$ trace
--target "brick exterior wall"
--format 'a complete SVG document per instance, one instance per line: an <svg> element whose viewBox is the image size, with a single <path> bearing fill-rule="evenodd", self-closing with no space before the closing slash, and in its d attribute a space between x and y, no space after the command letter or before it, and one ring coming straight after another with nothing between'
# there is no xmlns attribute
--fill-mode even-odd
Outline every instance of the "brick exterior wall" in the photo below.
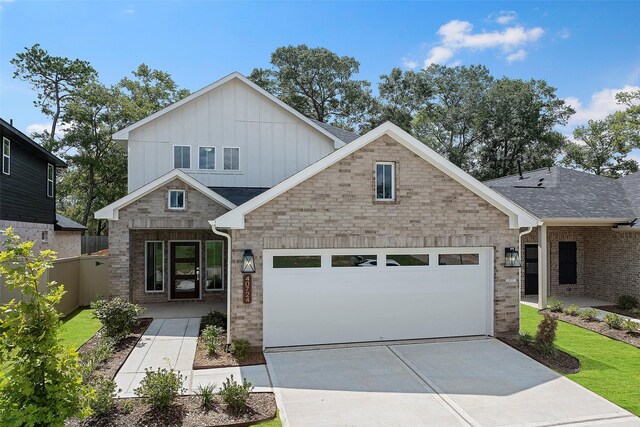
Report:
<svg viewBox="0 0 640 427"><path fill-rule="evenodd" d="M517 335L519 324L518 269L504 268L504 247L517 245L518 230L509 229L506 215L435 168L388 136L384 136L255 210L245 217L245 230L232 230L232 306L231 319L232 339L247 338L255 345L262 345L262 249L301 248L445 247L450 246L473 247L495 247L494 304L494 322L496 335ZM397 201L393 203L375 203L373 194L375 161L390 161L396 163L396 189ZM253 302L247 305L242 302L240 263L244 248L253 249L257 271L253 276Z"/></svg>
<svg viewBox="0 0 640 427"><path fill-rule="evenodd" d="M21 239L35 242L34 251L38 251L48 249L55 251L58 258L67 258L81 255L80 231L70 231L54 230L54 225L50 224L32 223L0 220L0 229L4 230L9 227L13 227L15 232ZM47 242L42 242L42 232L47 230Z"/></svg>
<svg viewBox="0 0 640 427"><path fill-rule="evenodd" d="M226 213L227 209L180 180L176 179L120 210L118 221L109 221L109 249L111 257L110 274L111 296L118 296L138 303L166 302L169 284L167 263L165 263L165 291L160 294L148 294L144 292L144 240L160 240L165 242L165 260L168 260L169 240L200 240L202 245L207 240L215 240L221 238L212 233L208 221ZM169 189L186 189L186 210L169 210L167 200ZM204 299L224 300L224 292L210 293L202 292ZM202 256L204 261L204 245L202 247Z"/></svg>

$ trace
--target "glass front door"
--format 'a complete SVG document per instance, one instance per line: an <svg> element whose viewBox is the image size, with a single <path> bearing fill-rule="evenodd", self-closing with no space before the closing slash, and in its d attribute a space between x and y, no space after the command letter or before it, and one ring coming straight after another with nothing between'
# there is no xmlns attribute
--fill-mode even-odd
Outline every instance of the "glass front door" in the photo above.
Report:
<svg viewBox="0 0 640 427"><path fill-rule="evenodd" d="M170 299L196 299L200 297L200 242L171 242L171 278Z"/></svg>

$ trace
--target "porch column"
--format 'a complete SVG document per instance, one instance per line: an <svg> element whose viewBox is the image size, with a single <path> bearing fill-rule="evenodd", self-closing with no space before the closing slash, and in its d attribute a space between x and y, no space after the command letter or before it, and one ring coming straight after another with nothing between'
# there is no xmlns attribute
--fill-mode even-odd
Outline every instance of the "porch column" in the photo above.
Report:
<svg viewBox="0 0 640 427"><path fill-rule="evenodd" d="M547 307L548 274L548 245L547 226L544 224L538 227L538 306L541 310Z"/></svg>

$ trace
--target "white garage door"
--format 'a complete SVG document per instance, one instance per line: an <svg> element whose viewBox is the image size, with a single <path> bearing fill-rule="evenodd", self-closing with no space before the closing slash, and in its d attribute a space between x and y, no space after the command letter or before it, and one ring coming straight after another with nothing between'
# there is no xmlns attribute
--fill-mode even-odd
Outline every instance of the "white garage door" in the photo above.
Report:
<svg viewBox="0 0 640 427"><path fill-rule="evenodd" d="M443 337L482 335L493 335L493 248L433 248L403 249L264 250L264 346L269 347Z"/></svg>

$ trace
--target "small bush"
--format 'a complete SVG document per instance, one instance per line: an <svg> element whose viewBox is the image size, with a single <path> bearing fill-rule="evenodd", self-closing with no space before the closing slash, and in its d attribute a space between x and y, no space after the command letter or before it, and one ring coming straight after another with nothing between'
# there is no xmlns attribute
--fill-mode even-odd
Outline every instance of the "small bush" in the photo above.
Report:
<svg viewBox="0 0 640 427"><path fill-rule="evenodd" d="M101 336L97 345L89 350L79 355L79 361L83 377L85 380L93 375L93 372L105 361L113 355L115 348L115 340L109 337Z"/></svg>
<svg viewBox="0 0 640 427"><path fill-rule="evenodd" d="M613 329L620 330L623 328L624 322L625 319L621 316L617 314L611 313L607 313L602 319L609 327Z"/></svg>
<svg viewBox="0 0 640 427"><path fill-rule="evenodd" d="M625 319L623 323L623 329L630 333L634 333L635 334L640 333L640 325L636 322L632 320L628 319Z"/></svg>
<svg viewBox="0 0 640 427"><path fill-rule="evenodd" d="M209 354L215 354L220 348L222 344L221 339L224 332L222 328L216 326L210 325L203 330L201 337L207 348Z"/></svg>
<svg viewBox="0 0 640 427"><path fill-rule="evenodd" d="M227 324L227 317L224 313L217 311L210 311L209 313L202 317L200 326L202 330L209 326L215 326L226 330Z"/></svg>
<svg viewBox="0 0 640 427"><path fill-rule="evenodd" d="M212 409L214 405L215 384L210 384L203 386L199 386L196 390L196 395L200 397L201 406L206 410Z"/></svg>
<svg viewBox="0 0 640 427"><path fill-rule="evenodd" d="M90 405L95 416L102 417L109 415L114 410L114 400L117 396L118 391L116 382L114 380L102 377L99 377L92 382L96 392L95 400L92 401Z"/></svg>
<svg viewBox="0 0 640 427"><path fill-rule="evenodd" d="M556 318L547 314L546 313L538 326L538 330L535 339L536 346L538 350L546 354L550 354L555 351L554 344L556 336L557 322Z"/></svg>
<svg viewBox="0 0 640 427"><path fill-rule="evenodd" d="M164 410L171 406L175 400L182 392L187 391L182 386L183 381L187 378L172 369L168 370L164 368L158 368L156 372L147 368L145 371L145 376L142 380L139 387L134 390L136 396L145 398L148 403L155 409Z"/></svg>
<svg viewBox="0 0 640 427"><path fill-rule="evenodd" d="M617 300L617 306L625 310L630 310L639 306L638 300L637 298L630 295L621 295Z"/></svg>
<svg viewBox="0 0 640 427"><path fill-rule="evenodd" d="M562 301L558 300L553 300L548 302L548 309L552 312L562 312L564 308L564 304Z"/></svg>
<svg viewBox="0 0 640 427"><path fill-rule="evenodd" d="M231 377L226 379L222 386L222 388L219 393L223 400L232 412L237 413L243 412L247 407L247 403L250 393L253 388L252 384L244 378L242 384L235 382L232 374Z"/></svg>
<svg viewBox="0 0 640 427"><path fill-rule="evenodd" d="M235 358L239 360L243 360L249 356L251 349L251 345L249 341L244 339L236 340L231 344L230 351Z"/></svg>
<svg viewBox="0 0 640 427"><path fill-rule="evenodd" d="M104 328L103 333L107 336L119 340L125 337L131 333L137 324L137 316L143 312L142 307L124 300L124 299L117 297L110 300L100 300L92 303L90 307L95 308L94 315L102 324Z"/></svg>
<svg viewBox="0 0 640 427"><path fill-rule="evenodd" d="M640 307L636 308L635 308L631 310L634 315L640 317Z"/></svg>
<svg viewBox="0 0 640 427"><path fill-rule="evenodd" d="M521 331L519 334L518 338L521 343L525 345L529 345L534 339L533 335L527 332Z"/></svg>
<svg viewBox="0 0 640 427"><path fill-rule="evenodd" d="M600 314L599 310L592 308L588 308L586 309L580 310L579 314L580 318L590 322L594 322L598 320L599 312Z"/></svg>
<svg viewBox="0 0 640 427"><path fill-rule="evenodd" d="M571 304L563 310L564 313L571 316L578 316L580 310L579 306L575 305L576 304Z"/></svg>

